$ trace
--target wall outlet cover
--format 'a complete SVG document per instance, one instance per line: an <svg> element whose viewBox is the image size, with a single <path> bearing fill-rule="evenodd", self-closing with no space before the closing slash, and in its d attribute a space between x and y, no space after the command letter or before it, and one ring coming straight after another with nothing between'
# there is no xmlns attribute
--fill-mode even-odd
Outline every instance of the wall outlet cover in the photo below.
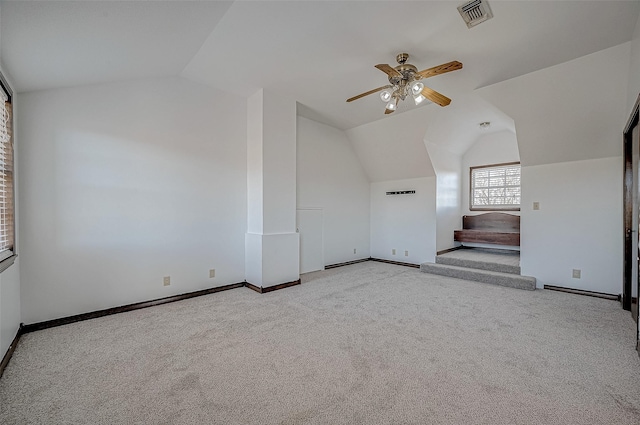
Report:
<svg viewBox="0 0 640 425"><path fill-rule="evenodd" d="M170 286L170 276L165 276L163 279L163 286Z"/></svg>
<svg viewBox="0 0 640 425"><path fill-rule="evenodd" d="M392 249L392 255L396 255L396 249Z"/></svg>
<svg viewBox="0 0 640 425"><path fill-rule="evenodd" d="M572 276L573 278L577 278L577 279L581 278L581 270L579 269L573 269Z"/></svg>
<svg viewBox="0 0 640 425"><path fill-rule="evenodd" d="M209 272L209 278L215 278L215 269L210 269Z"/></svg>

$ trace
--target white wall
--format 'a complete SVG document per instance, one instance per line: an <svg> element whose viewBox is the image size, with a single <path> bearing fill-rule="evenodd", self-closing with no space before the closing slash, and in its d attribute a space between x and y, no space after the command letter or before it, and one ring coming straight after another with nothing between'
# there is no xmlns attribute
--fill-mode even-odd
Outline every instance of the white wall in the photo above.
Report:
<svg viewBox="0 0 640 425"><path fill-rule="evenodd" d="M0 360L4 356L16 335L20 325L21 320L20 297L20 284L19 259L16 259L15 263L3 272L0 276Z"/></svg>
<svg viewBox="0 0 640 425"><path fill-rule="evenodd" d="M296 217L296 128L297 121L295 101L279 96L275 93L262 91L263 97L262 124L263 178L263 207L264 233L295 233Z"/></svg>
<svg viewBox="0 0 640 425"><path fill-rule="evenodd" d="M583 57L480 89L478 93L514 119L522 169L521 250L521 274L537 277L539 285L549 284L617 294L621 291L622 273L622 131L628 116L626 108L630 63L631 41ZM582 269L582 279L572 279L572 269ZM540 202L540 211L532 211L533 201Z"/></svg>
<svg viewBox="0 0 640 425"><path fill-rule="evenodd" d="M245 240L245 277L248 283L263 288L299 280L299 236L296 229L296 104L293 100L262 89L249 97L247 104L247 171L248 215L247 232Z"/></svg>
<svg viewBox="0 0 640 425"><path fill-rule="evenodd" d="M135 81L22 94L18 110L21 222L20 258L22 317L25 324L237 282L244 281L244 240L247 220L246 135L246 100L178 78ZM171 276L171 286L162 287L163 276ZM210 268L216 268L216 279L208 279Z"/></svg>
<svg viewBox="0 0 640 425"><path fill-rule="evenodd" d="M470 167L513 162L520 161L516 135L508 130L495 133L491 133L479 138L464 154L461 159L462 165L462 215L472 215L482 213L477 211L472 211L469 209L470 201ZM509 214L519 215L519 211L508 211Z"/></svg>
<svg viewBox="0 0 640 425"><path fill-rule="evenodd" d="M436 227L437 231L436 244L437 251L449 249L455 246L454 237L454 230L461 228L461 160L460 155L451 152L441 146L434 143L425 142L434 169L436 173Z"/></svg>
<svg viewBox="0 0 640 425"><path fill-rule="evenodd" d="M523 167L522 172L523 205L521 212L521 264L522 274L537 277L539 288L546 284L616 294L622 293L622 258L623 238L622 215L622 157L600 159ZM581 269L581 279L572 278L572 269ZM532 202L539 202L540 209L533 211Z"/></svg>
<svg viewBox="0 0 640 425"><path fill-rule="evenodd" d="M16 253L19 255L14 264L0 274L0 359L4 356L16 335L21 321L20 294L20 278L21 244L19 228L19 213L20 207L19 200L16 198L15 211L16 229L15 240ZM15 165L14 174L15 194L19 193L20 180L17 175L19 171L18 159L20 155L20 150L19 131L15 124L19 115L18 109L20 98L14 93L13 99L14 115L14 145ZM12 85L12 81L11 76L6 73L0 64L0 69L10 85Z"/></svg>
<svg viewBox="0 0 640 425"><path fill-rule="evenodd" d="M436 177L430 177L379 182L371 183L371 256L375 258L418 264L425 262L434 262L436 251ZM416 194L404 195L386 195L386 191L401 191L404 190L415 190ZM396 255L392 255L392 249L396 249ZM409 255L405 257L405 250L409 251Z"/></svg>
<svg viewBox="0 0 640 425"><path fill-rule="evenodd" d="M247 192L248 196L247 209L248 220L247 225L247 231L251 233L264 233L264 187L263 144L262 140L263 134L263 92L259 91L247 99Z"/></svg>
<svg viewBox="0 0 640 425"><path fill-rule="evenodd" d="M344 131L298 116L297 137L297 192L298 208L321 208L323 212L324 252L325 265L333 264L370 257L369 239L370 235L370 187L368 179Z"/></svg>

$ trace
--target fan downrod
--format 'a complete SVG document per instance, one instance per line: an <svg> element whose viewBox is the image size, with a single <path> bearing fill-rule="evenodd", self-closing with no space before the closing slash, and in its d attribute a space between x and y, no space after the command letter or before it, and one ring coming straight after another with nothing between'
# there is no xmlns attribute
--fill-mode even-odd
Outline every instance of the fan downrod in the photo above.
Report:
<svg viewBox="0 0 640 425"><path fill-rule="evenodd" d="M407 53L401 53L396 56L396 58L397 62L401 65L405 64L409 57L409 54Z"/></svg>

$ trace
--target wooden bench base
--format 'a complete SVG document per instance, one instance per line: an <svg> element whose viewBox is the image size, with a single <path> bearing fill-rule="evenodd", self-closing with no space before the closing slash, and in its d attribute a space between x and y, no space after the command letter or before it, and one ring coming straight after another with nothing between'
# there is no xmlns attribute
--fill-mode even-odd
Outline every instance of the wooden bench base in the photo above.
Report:
<svg viewBox="0 0 640 425"><path fill-rule="evenodd" d="M463 216L463 230L454 230L454 240L460 242L465 242L491 244L505 245L510 246L520 246L520 217L516 215L492 212L478 215L467 215Z"/></svg>
<svg viewBox="0 0 640 425"><path fill-rule="evenodd" d="M484 243L489 244L496 244L514 246L520 246L520 233L508 232L485 231L479 230L456 230L454 233L454 240L460 242Z"/></svg>

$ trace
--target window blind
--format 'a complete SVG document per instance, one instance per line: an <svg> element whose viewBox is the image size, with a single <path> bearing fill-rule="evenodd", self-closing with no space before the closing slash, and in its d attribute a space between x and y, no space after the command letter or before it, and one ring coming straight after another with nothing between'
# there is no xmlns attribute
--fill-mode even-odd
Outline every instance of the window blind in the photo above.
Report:
<svg viewBox="0 0 640 425"><path fill-rule="evenodd" d="M516 208L520 207L521 199L521 168L519 163L492 166L478 167L471 168L471 208L489 208L493 209L508 208Z"/></svg>
<svg viewBox="0 0 640 425"><path fill-rule="evenodd" d="M0 119L0 253L14 248L14 191L13 156L12 105L7 96L3 91L4 106L2 109Z"/></svg>

